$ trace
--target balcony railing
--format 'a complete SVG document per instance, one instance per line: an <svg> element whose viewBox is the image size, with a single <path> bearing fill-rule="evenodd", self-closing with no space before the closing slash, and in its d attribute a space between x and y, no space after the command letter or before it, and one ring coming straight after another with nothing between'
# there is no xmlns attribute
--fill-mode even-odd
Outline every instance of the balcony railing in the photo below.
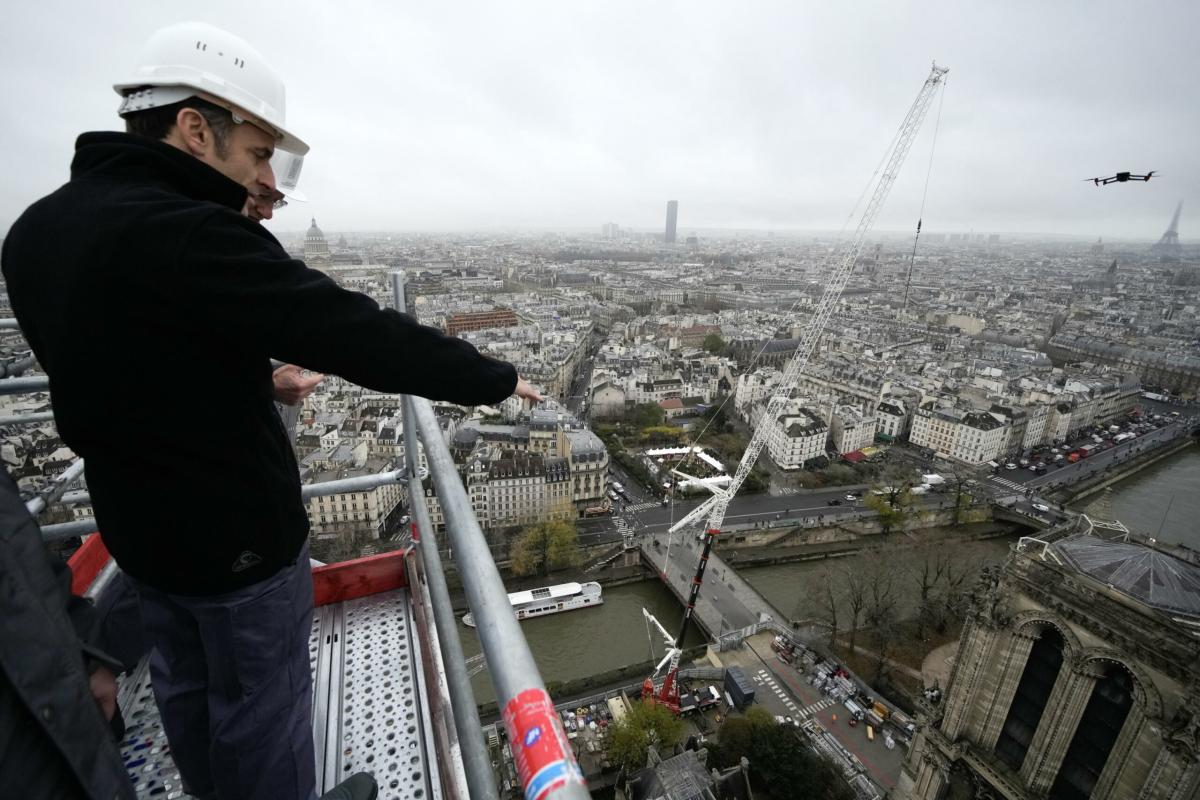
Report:
<svg viewBox="0 0 1200 800"><path fill-rule="evenodd" d="M531 800L585 800L589 797L578 765L507 596L505 588L431 406L425 398L402 397L404 442L422 445L445 520L447 544L456 561L490 673L525 797ZM421 482L420 455L417 446L405 446L406 467L378 474L304 485L301 493L305 499L349 492L359 492L394 483L407 482L417 569L425 583L412 582L412 602L431 609L439 654L453 719L439 718L434 724L441 729L438 741L451 752L438 752L449 796L498 800L497 784L471 685L436 538ZM84 473L83 459L79 459L26 504L35 517L56 503L80 504L91 502L86 491L67 491ZM94 518L44 526L42 535L48 540L84 535L97 531ZM16 394L49 390L47 377L0 379L0 394ZM118 568L110 561L91 584L89 596L101 591ZM34 423L52 418L52 414L40 412L0 419L0 424ZM391 272L394 307L403 309L403 274ZM0 320L0 331L17 328L14 320Z"/></svg>

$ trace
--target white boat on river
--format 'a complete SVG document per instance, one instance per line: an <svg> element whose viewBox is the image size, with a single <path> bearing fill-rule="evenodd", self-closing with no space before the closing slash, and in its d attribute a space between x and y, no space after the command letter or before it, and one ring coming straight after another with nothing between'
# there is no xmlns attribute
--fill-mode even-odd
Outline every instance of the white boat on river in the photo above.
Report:
<svg viewBox="0 0 1200 800"><path fill-rule="evenodd" d="M596 582L579 583L571 582L529 590L509 593L508 597L518 620L558 613L576 609L599 605L603 603L601 585ZM472 613L467 613L463 618L464 625L475 627Z"/></svg>

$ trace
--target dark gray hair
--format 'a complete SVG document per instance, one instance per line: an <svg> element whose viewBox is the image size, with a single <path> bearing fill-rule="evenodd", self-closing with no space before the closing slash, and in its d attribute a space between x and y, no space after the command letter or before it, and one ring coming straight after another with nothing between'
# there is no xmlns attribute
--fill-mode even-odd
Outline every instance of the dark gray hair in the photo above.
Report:
<svg viewBox="0 0 1200 800"><path fill-rule="evenodd" d="M126 131L132 134L160 141L166 138L175 125L178 112L184 108L192 108L205 119L213 133L215 151L218 157L227 158L229 150L229 142L234 125L232 114L226 109L198 97L192 97L182 101L158 107L130 113L125 116Z"/></svg>

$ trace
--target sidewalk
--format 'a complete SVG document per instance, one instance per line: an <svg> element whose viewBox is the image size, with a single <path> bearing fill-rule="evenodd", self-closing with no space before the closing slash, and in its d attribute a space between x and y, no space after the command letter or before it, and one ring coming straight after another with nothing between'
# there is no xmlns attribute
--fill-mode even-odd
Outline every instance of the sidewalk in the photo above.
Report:
<svg viewBox="0 0 1200 800"><path fill-rule="evenodd" d="M956 640L936 648L928 654L923 661L920 677L924 686L932 686L936 684L945 690L949 683L949 679L953 668L960 641Z"/></svg>

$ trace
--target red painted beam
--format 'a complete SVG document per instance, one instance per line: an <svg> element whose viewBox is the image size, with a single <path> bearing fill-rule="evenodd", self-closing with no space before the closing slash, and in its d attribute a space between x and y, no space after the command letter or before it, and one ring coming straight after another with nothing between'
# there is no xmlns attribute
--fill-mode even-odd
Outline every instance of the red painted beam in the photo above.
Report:
<svg viewBox="0 0 1200 800"><path fill-rule="evenodd" d="M68 565L72 572L71 593L82 596L95 578L110 559L110 555L98 533L86 537L82 545L68 560Z"/></svg>
<svg viewBox="0 0 1200 800"><path fill-rule="evenodd" d="M314 568L312 572L314 588L314 605L319 606L393 590L407 585L404 559L409 551L406 549Z"/></svg>

